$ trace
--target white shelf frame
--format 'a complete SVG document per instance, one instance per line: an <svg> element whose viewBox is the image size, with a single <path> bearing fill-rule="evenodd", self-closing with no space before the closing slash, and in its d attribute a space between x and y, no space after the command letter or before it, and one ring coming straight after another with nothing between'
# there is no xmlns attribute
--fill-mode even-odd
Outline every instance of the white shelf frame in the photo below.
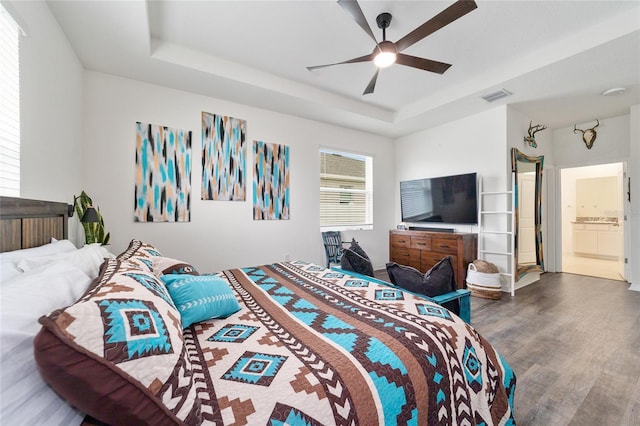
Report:
<svg viewBox="0 0 640 426"><path fill-rule="evenodd" d="M479 259L486 260L484 255L490 254L493 255L502 255L507 257L508 270L500 272L500 275L508 277L508 284L511 297L515 296L515 280L516 268L514 255L515 239L515 193L513 186L511 191L491 191L483 192L483 186L482 179L479 179L479 207L478 230L478 255ZM506 235L510 236L510 248L505 251L484 250L484 234L501 235ZM488 210L483 210L485 196L506 196L511 198L511 210L498 211ZM510 219L510 230L485 230L484 215L507 215ZM511 182L515 182L515 177L513 172Z"/></svg>

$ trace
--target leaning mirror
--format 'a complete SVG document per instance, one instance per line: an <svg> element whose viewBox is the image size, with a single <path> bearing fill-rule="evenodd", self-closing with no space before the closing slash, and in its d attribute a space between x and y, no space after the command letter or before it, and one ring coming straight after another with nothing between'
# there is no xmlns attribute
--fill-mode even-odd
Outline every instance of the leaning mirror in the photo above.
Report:
<svg viewBox="0 0 640 426"><path fill-rule="evenodd" d="M525 155L516 148L512 148L512 170L514 174L514 229L515 233L514 254L514 264L515 280L517 281L523 276L530 272L544 270L543 255L543 247L541 227L542 221L542 175L544 156L533 157Z"/></svg>

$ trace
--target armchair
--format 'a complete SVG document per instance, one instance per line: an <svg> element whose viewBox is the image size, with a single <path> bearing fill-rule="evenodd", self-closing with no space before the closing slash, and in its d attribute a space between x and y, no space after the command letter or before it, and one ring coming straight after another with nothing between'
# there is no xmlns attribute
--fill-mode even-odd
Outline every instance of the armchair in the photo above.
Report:
<svg viewBox="0 0 640 426"><path fill-rule="evenodd" d="M344 251L343 244L341 237L341 233L338 231L326 231L322 232L322 236L327 262L327 268L329 268L332 263L336 264L340 264L341 257Z"/></svg>

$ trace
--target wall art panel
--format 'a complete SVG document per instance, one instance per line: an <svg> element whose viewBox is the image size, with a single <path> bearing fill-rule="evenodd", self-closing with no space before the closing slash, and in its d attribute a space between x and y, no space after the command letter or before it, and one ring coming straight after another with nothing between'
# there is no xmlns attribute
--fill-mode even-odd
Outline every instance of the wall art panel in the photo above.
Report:
<svg viewBox="0 0 640 426"><path fill-rule="evenodd" d="M272 220L289 219L289 147L284 145L267 143L260 141L254 141L253 148L254 159L253 198L253 204L254 220Z"/></svg>
<svg viewBox="0 0 640 426"><path fill-rule="evenodd" d="M138 222L190 222L191 178L191 132L162 126L137 122L136 127L136 164L134 220Z"/></svg>
<svg viewBox="0 0 640 426"><path fill-rule="evenodd" d="M201 199L209 200L245 201L246 197L245 149L246 125L245 120L202 112L202 160L203 170L201 194Z"/></svg>

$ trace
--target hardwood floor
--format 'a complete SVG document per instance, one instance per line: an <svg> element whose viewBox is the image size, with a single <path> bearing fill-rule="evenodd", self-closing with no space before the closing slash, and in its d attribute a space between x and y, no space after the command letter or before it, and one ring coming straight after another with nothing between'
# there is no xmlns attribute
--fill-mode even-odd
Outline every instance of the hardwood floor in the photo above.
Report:
<svg viewBox="0 0 640 426"><path fill-rule="evenodd" d="M581 425L611 425L640 426L640 292L628 291L628 284L624 282L564 273L544 273L540 281L517 291L513 298L504 292L502 299L497 301L471 297L472 325L499 351L516 373L515 417L518 425ZM387 280L385 270L375 276Z"/></svg>

